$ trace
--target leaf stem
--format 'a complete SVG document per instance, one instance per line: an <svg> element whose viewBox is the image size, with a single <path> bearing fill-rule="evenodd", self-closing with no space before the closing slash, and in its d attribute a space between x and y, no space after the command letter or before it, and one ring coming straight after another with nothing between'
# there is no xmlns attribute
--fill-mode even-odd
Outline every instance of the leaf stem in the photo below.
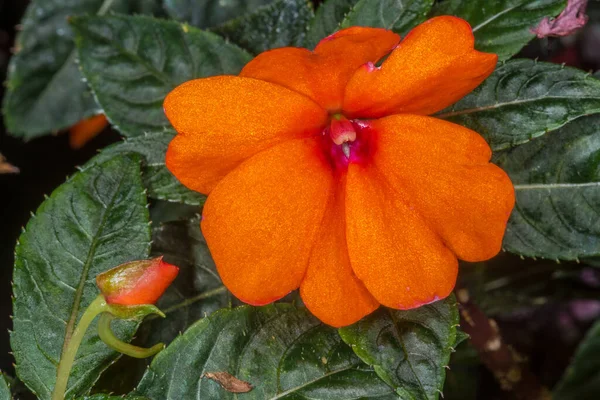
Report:
<svg viewBox="0 0 600 400"><path fill-rule="evenodd" d="M71 370L78 350L85 334L89 326L98 314L102 313L106 308L106 302L103 296L99 295L88 307L83 314L70 339L63 351L58 366L56 383L52 395L52 400L62 400L64 399Z"/></svg>
<svg viewBox="0 0 600 400"><path fill-rule="evenodd" d="M143 348L126 343L117 338L111 329L110 324L114 317L113 315L105 311L99 318L98 327L98 333L101 340L111 348L123 354L136 358L145 358L153 356L162 350L166 346L162 343L158 343L150 348Z"/></svg>

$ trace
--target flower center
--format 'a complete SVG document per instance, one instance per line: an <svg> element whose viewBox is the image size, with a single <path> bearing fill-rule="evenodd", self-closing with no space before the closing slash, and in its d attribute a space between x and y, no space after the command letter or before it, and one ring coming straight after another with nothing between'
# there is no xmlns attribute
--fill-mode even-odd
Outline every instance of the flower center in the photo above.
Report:
<svg viewBox="0 0 600 400"><path fill-rule="evenodd" d="M349 120L340 114L334 114L331 118L329 125L324 129L323 134L324 146L334 166L338 168L347 168L348 164L352 162L359 162L364 161L369 152L370 144L370 140L368 132L368 121Z"/></svg>

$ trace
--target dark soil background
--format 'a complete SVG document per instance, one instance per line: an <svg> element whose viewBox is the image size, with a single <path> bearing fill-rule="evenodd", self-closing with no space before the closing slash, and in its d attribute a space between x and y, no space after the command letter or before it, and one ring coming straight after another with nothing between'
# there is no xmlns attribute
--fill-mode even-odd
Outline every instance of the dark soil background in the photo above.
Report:
<svg viewBox="0 0 600 400"><path fill-rule="evenodd" d="M71 150L66 133L45 137L26 142L10 136L5 129L0 114L0 151L9 162L21 169L19 174L0 175L0 370L14 376L13 360L10 354L8 330L11 326L11 277L14 258L14 247L22 228L43 200L45 194L49 194L81 165L107 145L119 140L118 133L108 129L79 150ZM550 386L555 383L567 364L577 343L595 318L600 315L600 303L555 301L531 311L513 314L510 318L500 319L499 323L506 339L530 357L534 371L546 385ZM595 72L600 68L600 2L592 0L588 12L591 19L585 28L571 37L534 40L519 56L562 63ZM4 81L15 33L15 27L19 22L27 5L28 0L0 0L0 82ZM486 388L480 391L478 397L486 400L498 398L500 392L491 374L476 364L474 369L466 369L471 378ZM571 285L579 285L587 279L586 285L598 288L600 284L599 270L585 267ZM510 268L525 269L534 266L534 261L522 261L512 256L502 255L497 263L510 264ZM5 89L0 86L0 101ZM456 387L461 391L473 388Z"/></svg>

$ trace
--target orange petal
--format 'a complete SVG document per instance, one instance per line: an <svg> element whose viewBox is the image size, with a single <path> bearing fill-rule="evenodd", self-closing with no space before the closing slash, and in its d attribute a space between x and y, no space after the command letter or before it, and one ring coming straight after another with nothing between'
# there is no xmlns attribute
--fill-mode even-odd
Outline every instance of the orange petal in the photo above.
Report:
<svg viewBox="0 0 600 400"><path fill-rule="evenodd" d="M397 113L432 114L454 103L477 87L494 70L497 60L497 55L474 51L474 39L469 23L459 18L448 16L441 16L427 21L413 29L387 59L380 68L368 65L358 70L347 84L343 107L345 115L350 118L376 118Z"/></svg>
<svg viewBox="0 0 600 400"><path fill-rule="evenodd" d="M259 79L279 84L306 95L331 112L340 111L344 89L349 79L360 66L368 62L376 62L395 47L400 38L397 34L384 29L359 27L352 27L338 32L322 40L316 47L314 52L306 49L287 47L264 52L256 57L245 66L240 75Z"/></svg>
<svg viewBox="0 0 600 400"><path fill-rule="evenodd" d="M426 225L416 210L408 206L404 194L395 190L372 165L350 164L348 171L346 197L347 240L351 265L355 273L374 297L383 305L398 309L411 309L448 296L454 287L457 275L457 259L434 232Z"/></svg>
<svg viewBox="0 0 600 400"><path fill-rule="evenodd" d="M310 311L322 321L335 327L350 325L378 308L379 304L369 293L365 287L355 275L351 267L346 243L344 197L344 182L338 182L337 193L328 206L311 254L307 271L301 286L300 291L303 301Z"/></svg>
<svg viewBox="0 0 600 400"><path fill-rule="evenodd" d="M261 152L245 162L225 177L210 194L204 208L201 227L223 282L234 295L243 301L255 305L267 304L284 296L299 286L305 273L310 253L332 189L332 172L319 147L318 139L306 139L289 141Z"/></svg>
<svg viewBox="0 0 600 400"><path fill-rule="evenodd" d="M76 149L82 148L85 144L95 137L100 133L108 126L108 122L104 114L100 114L87 119L85 119L80 121L69 129L69 143L71 148Z"/></svg>
<svg viewBox="0 0 600 400"><path fill-rule="evenodd" d="M185 185L191 189L208 194L226 174L247 158L264 149L286 140L311 136L320 132L327 119L327 112L308 98L281 86L259 80L229 76L218 76L189 81L177 87L166 97L164 105L166 115L179 134L171 142L166 155L166 164L170 171Z"/></svg>
<svg viewBox="0 0 600 400"><path fill-rule="evenodd" d="M482 261L495 256L500 250L507 221L514 205L515 198L512 184L506 173L498 167L489 163L491 151L484 139L476 133L459 125L429 117L409 115L397 115L370 122L376 135L377 147L373 160L376 167L391 185L407 193L407 203L416 210L459 258L468 261Z"/></svg>

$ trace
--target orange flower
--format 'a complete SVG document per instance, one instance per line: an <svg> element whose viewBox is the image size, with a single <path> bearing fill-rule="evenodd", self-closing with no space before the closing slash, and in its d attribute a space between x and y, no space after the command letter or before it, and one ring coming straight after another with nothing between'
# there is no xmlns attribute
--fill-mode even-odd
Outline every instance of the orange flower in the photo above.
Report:
<svg viewBox="0 0 600 400"><path fill-rule="evenodd" d="M69 142L72 149L79 149L81 148L105 129L108 125L108 121L104 114L99 114L80 121L74 125L69 130Z"/></svg>
<svg viewBox="0 0 600 400"><path fill-rule="evenodd" d="M171 284L178 274L179 268L163 261L161 256L150 260L139 260L126 263L99 274L96 279L97 285L101 292L104 296L108 304L131 305L154 304Z"/></svg>
<svg viewBox="0 0 600 400"><path fill-rule="evenodd" d="M459 18L443 16L429 20L411 31L401 43L399 36L388 30L357 27L342 30L321 41L313 51L297 48L280 48L262 53L246 65L239 76L219 76L185 82L170 93L164 102L165 112L178 133L169 146L166 160L168 168L187 187L209 195L203 211L202 229L224 284L241 300L254 305L270 304L298 287L306 306L321 320L333 326L349 325L382 305L398 309L411 309L450 295L457 277L457 258L469 261L485 260L497 254L515 197L511 183L504 171L490 163L491 149L480 135L461 126L426 116L449 106L478 86L494 70L497 56L476 51L470 25ZM375 64L390 53L380 67Z"/></svg>

